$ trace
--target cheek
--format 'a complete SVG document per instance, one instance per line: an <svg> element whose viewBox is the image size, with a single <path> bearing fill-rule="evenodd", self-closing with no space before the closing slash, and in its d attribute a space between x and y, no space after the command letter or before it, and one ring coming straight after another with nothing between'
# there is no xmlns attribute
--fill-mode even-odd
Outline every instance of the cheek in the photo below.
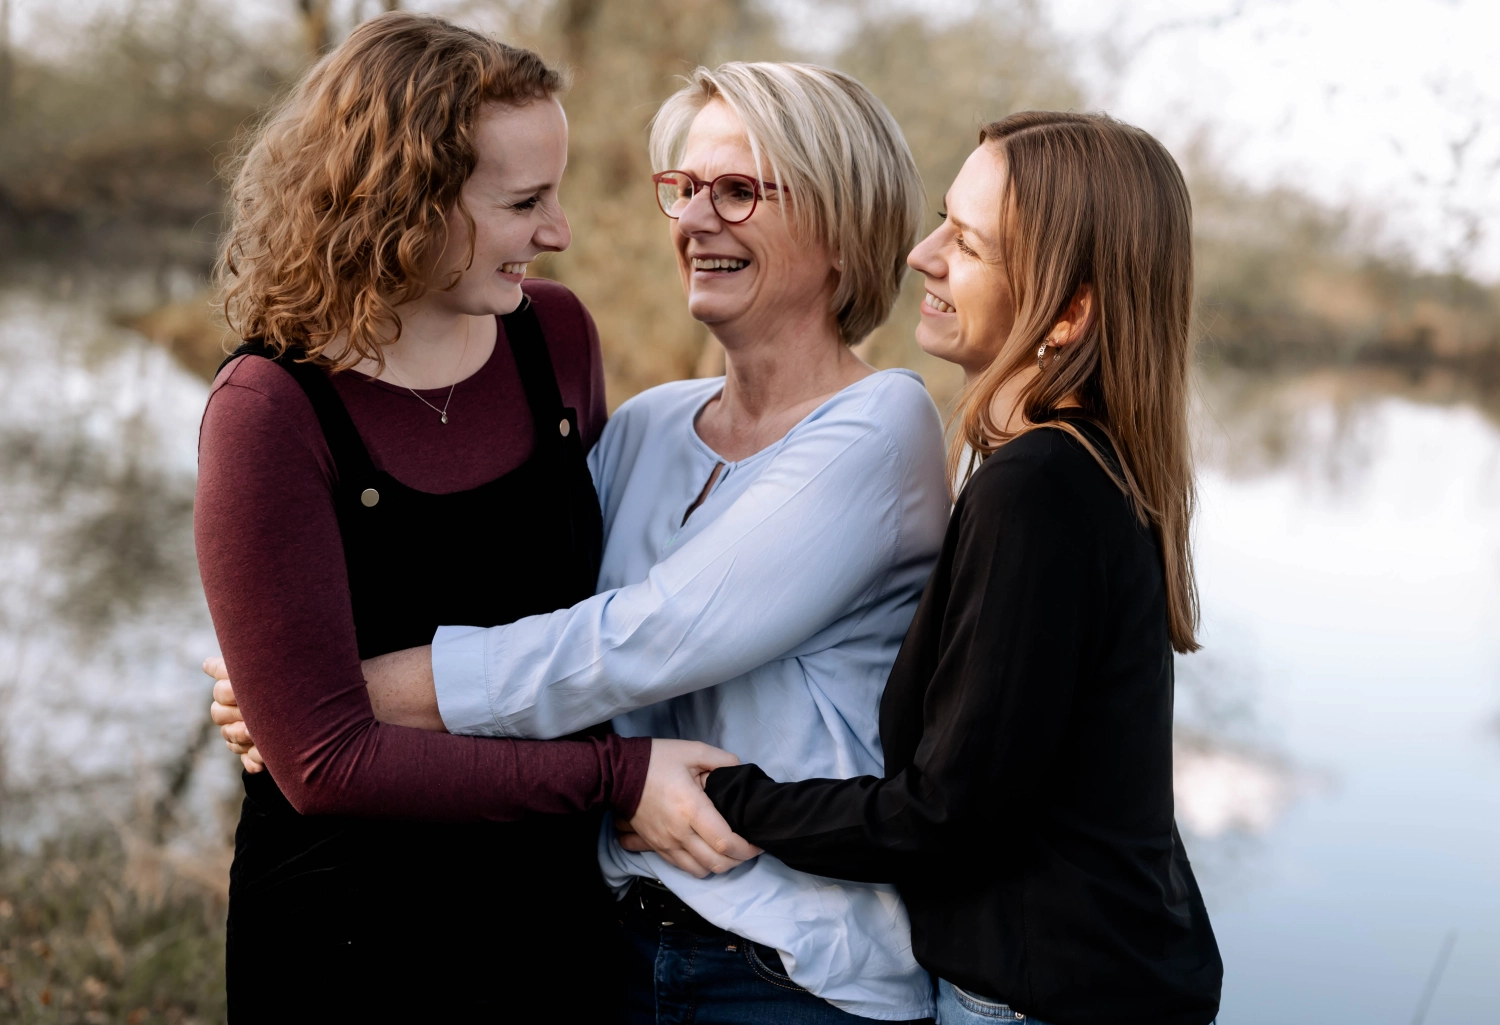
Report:
<svg viewBox="0 0 1500 1025"><path fill-rule="evenodd" d="M759 265L757 279L778 294L790 293L811 295L820 292L829 276L829 260L820 246L801 245L787 234L748 242L748 246Z"/></svg>
<svg viewBox="0 0 1500 1025"><path fill-rule="evenodd" d="M965 348L980 353L989 353L1002 345L1009 331L1002 291L989 275L966 269L951 276L950 280L957 310L956 318Z"/></svg>
<svg viewBox="0 0 1500 1025"><path fill-rule="evenodd" d="M475 247L476 263L481 255L495 258L502 262L522 246L531 233L529 222L524 218L497 215L475 218Z"/></svg>

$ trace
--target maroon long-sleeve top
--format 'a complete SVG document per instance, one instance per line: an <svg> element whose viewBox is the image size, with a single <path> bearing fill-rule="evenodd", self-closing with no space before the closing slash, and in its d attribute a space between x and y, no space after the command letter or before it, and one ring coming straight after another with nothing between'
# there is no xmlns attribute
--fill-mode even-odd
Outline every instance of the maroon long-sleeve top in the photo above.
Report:
<svg viewBox="0 0 1500 1025"><path fill-rule="evenodd" d="M268 360L246 356L228 365L215 380L202 422L194 525L200 570L215 628L245 721L281 791L299 812L451 821L516 819L530 814L580 811L607 803L627 817L639 801L649 762L650 740L612 736L588 741L527 741L461 737L383 724L374 719L361 670L344 557L333 497L335 467L312 406L290 375ZM419 491L442 494L468 490L513 471L528 458L534 441L531 415L502 326L493 354L479 371L455 385L446 425L408 390L350 372L335 374L332 380L377 468ZM586 446L595 443L607 417L598 333L586 309L564 286L531 279L523 285L538 312L565 405L577 408ZM448 399L447 389L419 393L439 407ZM496 543L494 538L474 537L472 545Z"/></svg>

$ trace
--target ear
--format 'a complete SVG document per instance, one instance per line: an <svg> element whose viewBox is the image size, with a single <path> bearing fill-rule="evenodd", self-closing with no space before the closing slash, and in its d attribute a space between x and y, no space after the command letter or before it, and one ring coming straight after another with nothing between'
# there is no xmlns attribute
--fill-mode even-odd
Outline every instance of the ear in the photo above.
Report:
<svg viewBox="0 0 1500 1025"><path fill-rule="evenodd" d="M1084 283L1076 290L1063 314L1058 318L1048 336L1048 344L1059 347L1069 344L1077 340L1087 328L1093 314L1095 293L1092 284Z"/></svg>

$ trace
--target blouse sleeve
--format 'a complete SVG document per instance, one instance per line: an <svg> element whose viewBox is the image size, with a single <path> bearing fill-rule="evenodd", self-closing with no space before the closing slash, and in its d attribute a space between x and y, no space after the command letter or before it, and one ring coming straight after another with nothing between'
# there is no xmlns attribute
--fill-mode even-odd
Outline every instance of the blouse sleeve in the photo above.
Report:
<svg viewBox="0 0 1500 1025"><path fill-rule="evenodd" d="M1077 502L1042 466L1022 460L1003 461L972 480L893 672L890 686L925 690L922 733L912 764L892 776L777 783L753 764L714 771L706 790L733 829L793 867L817 874L868 881L895 881L935 854L951 858L994 851L982 841L999 836L1035 796L1072 704L1086 636L1102 592L1103 559Z"/></svg>
<svg viewBox="0 0 1500 1025"><path fill-rule="evenodd" d="M549 743L483 740L386 725L374 719L362 675L325 445L309 404L288 374L267 361L245 358L225 371L212 395L202 423L195 531L201 575L216 630L243 714L271 773L293 807L305 814L336 814L432 820L510 820L538 813L568 813L608 804L629 815L638 801L649 760L649 744L617 737Z"/></svg>
<svg viewBox="0 0 1500 1025"><path fill-rule="evenodd" d="M452 732L494 736L555 737L670 698L723 683L797 650L858 602L872 598L889 579L902 537L904 456L887 427L858 415L823 422L791 438L729 508L651 569L645 581L603 592L568 609L493 628L441 627L434 640L433 669L442 717ZM932 417L931 401L918 391L911 416Z"/></svg>

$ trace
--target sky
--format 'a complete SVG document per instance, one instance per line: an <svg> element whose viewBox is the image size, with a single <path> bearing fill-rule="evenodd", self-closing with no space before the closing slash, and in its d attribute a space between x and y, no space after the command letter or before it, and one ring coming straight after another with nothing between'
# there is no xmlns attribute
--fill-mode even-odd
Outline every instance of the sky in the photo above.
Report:
<svg viewBox="0 0 1500 1025"><path fill-rule="evenodd" d="M1352 207L1380 241L1433 270L1461 269L1484 280L1500 283L1500 0L1033 0L1072 54L1092 106L1144 127L1181 154L1191 144L1206 144L1219 164L1257 187L1294 186L1335 207ZM915 10L937 21L969 15L985 0L848 0L841 18L826 19L820 39L831 47L856 13L877 8ZM806 18L819 0L768 0L793 18Z"/></svg>
<svg viewBox="0 0 1500 1025"><path fill-rule="evenodd" d="M1457 268L1489 281L1500 281L1500 0L1034 0L1073 52L1092 105L1147 128L1179 151L1194 141L1206 142L1221 164L1255 186L1294 185L1335 206L1351 206L1378 225L1379 239L1436 271ZM62 9L52 0L11 0L16 41L22 46L48 43L39 34L56 35L60 20L81 20L100 7L122 7L137 0L72 0ZM842 16L821 15L823 40L830 45L860 12L897 8L916 9L938 21L971 11L985 0L846 0ZM762 0L800 23L798 39L820 38L808 12L827 8L817 0ZM236 9L247 19L284 17L294 0L236 0ZM408 7L439 11L456 8L459 0L409 0ZM341 15L361 0L334 0Z"/></svg>
<svg viewBox="0 0 1500 1025"><path fill-rule="evenodd" d="M1424 265L1444 270L1455 264L1491 281L1500 280L1500 0L1047 0L1048 15L1058 31L1076 40L1111 39L1122 60L1117 68L1086 43L1080 66L1098 104L1179 146L1206 128L1212 149L1233 172L1258 185L1291 184L1334 204L1353 204L1383 220L1387 239L1410 250Z"/></svg>

